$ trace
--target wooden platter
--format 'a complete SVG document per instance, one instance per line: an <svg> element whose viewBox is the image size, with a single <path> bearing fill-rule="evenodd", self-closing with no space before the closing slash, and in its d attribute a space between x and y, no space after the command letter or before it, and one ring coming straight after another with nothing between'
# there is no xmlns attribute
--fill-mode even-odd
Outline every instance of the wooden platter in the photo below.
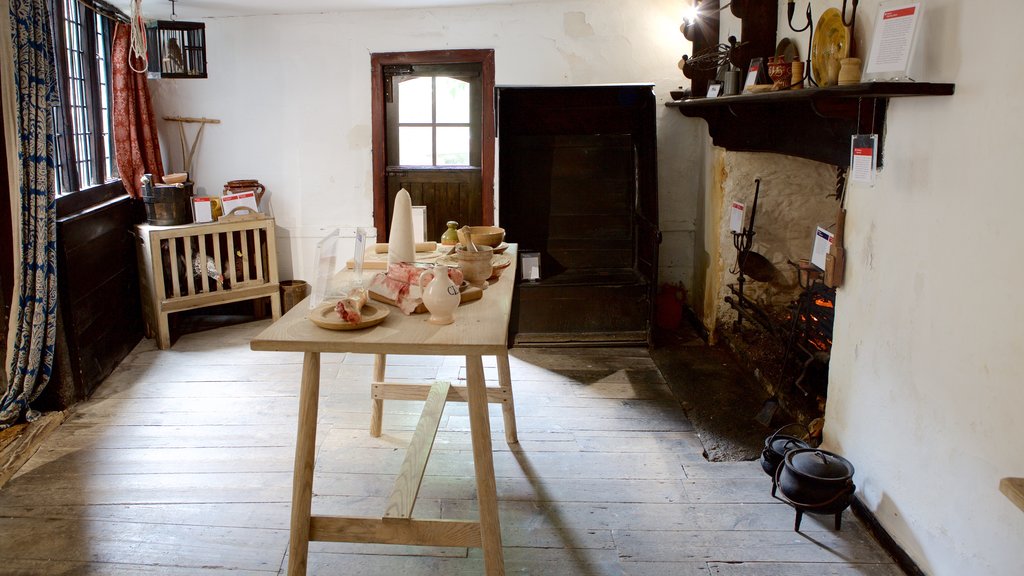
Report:
<svg viewBox="0 0 1024 576"><path fill-rule="evenodd" d="M849 56L850 40L850 30L843 24L841 12L835 8L829 8L823 12L818 21L812 41L810 56L813 76L818 85L823 87L836 85L841 60Z"/></svg>
<svg viewBox="0 0 1024 576"><path fill-rule="evenodd" d="M374 326L383 322L390 312L390 308L368 304L364 305L361 311L361 320L356 323L343 321L336 312L334 302L328 302L316 307L309 313L308 318L319 327L331 330L356 330Z"/></svg>

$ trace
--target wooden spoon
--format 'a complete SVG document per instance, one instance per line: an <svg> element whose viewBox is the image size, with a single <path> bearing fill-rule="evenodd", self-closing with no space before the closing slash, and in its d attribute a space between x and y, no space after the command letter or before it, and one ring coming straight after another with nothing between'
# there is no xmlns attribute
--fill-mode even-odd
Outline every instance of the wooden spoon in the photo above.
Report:
<svg viewBox="0 0 1024 576"><path fill-rule="evenodd" d="M477 252L478 250L474 243L473 243L470 231L471 230L470 226L465 226L460 230L464 235L467 243L466 247L467 251L473 252Z"/></svg>

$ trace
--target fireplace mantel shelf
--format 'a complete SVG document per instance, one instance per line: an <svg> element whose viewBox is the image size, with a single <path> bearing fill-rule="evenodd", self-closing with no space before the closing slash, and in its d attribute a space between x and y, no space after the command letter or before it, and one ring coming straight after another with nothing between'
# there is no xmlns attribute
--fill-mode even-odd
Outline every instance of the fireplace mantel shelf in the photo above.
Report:
<svg viewBox="0 0 1024 576"><path fill-rule="evenodd" d="M857 134L884 134L885 118L889 98L913 96L948 96L953 94L955 85L947 83L899 82L873 82L852 85L759 93L711 98L699 98L667 102L665 106L677 108L684 116L705 118L715 145L734 151L772 152L806 158L843 167L849 167L851 136ZM878 161L882 165L882 143L880 139Z"/></svg>

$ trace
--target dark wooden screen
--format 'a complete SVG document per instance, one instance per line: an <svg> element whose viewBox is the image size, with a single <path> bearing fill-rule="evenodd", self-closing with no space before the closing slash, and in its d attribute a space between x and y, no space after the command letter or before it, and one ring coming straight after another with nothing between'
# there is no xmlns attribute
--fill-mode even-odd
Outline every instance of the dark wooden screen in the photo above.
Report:
<svg viewBox="0 0 1024 576"><path fill-rule="evenodd" d="M44 402L53 407L70 405L89 396L95 388L142 339L143 329L135 252L135 238L131 229L139 218L141 203L130 200L119 180L96 188L63 197L58 200L57 245L59 330L57 347L58 375L44 391Z"/></svg>
<svg viewBox="0 0 1024 576"><path fill-rule="evenodd" d="M541 256L541 280L518 283L512 325L515 343L649 342L653 292L657 279L657 181L654 95L649 85L571 87L502 87L498 89L500 207L499 224L506 229L506 239L520 244L520 251L539 251Z"/></svg>

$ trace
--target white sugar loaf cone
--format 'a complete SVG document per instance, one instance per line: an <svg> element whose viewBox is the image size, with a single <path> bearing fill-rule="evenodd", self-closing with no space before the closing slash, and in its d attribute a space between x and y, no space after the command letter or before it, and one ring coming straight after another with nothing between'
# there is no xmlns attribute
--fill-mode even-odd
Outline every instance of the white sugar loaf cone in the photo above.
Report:
<svg viewBox="0 0 1024 576"><path fill-rule="evenodd" d="M415 244L413 234L413 226L411 196L404 188L399 190L396 196L393 210L389 240L388 264L400 263L409 263L415 261Z"/></svg>

